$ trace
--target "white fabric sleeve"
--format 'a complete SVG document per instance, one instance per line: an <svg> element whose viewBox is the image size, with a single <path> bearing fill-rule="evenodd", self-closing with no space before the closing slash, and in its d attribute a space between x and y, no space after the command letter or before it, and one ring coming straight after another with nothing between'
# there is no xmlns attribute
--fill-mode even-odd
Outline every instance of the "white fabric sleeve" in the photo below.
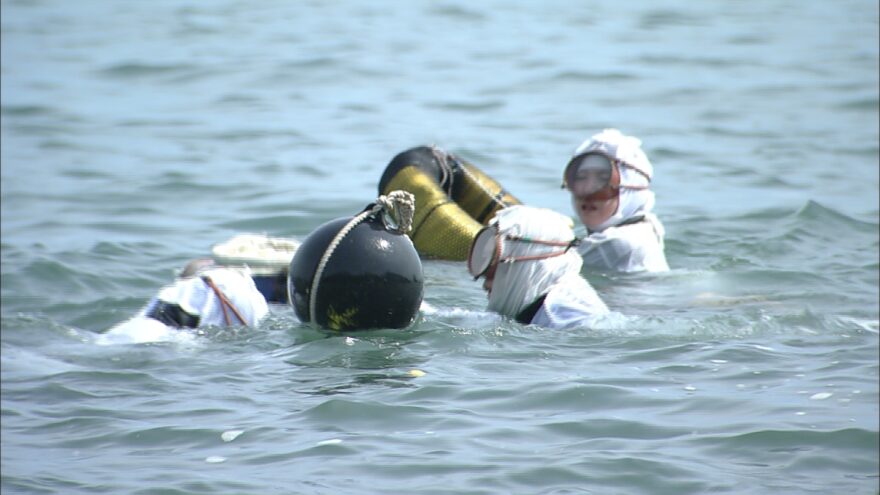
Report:
<svg viewBox="0 0 880 495"><path fill-rule="evenodd" d="M248 326L253 326L268 313L268 306L264 297L257 289L252 278L243 270L231 268L217 268L201 272L198 276L178 280L172 285L161 290L158 296L162 301L179 304L186 312L200 316L199 326L226 326L224 312L219 298L200 276L209 276L241 315ZM231 325L240 325L241 323L231 310L227 309Z"/></svg>
<svg viewBox="0 0 880 495"><path fill-rule="evenodd" d="M532 319L532 324L548 328L558 329L578 327L590 327L596 318L609 313L609 309L589 282L579 276L573 277L567 277L548 292L541 307Z"/></svg>
<svg viewBox="0 0 880 495"><path fill-rule="evenodd" d="M665 256L663 239L664 231L662 225L655 215L647 214L644 221L617 227L611 227L601 232L593 233L582 240L577 249L584 261L584 269L594 269L623 272L664 272L670 270Z"/></svg>

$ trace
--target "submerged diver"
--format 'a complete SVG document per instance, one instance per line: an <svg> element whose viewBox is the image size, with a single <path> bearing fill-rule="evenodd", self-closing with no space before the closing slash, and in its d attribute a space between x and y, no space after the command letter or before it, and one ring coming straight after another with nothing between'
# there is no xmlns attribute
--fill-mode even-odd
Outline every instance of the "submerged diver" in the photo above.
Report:
<svg viewBox="0 0 880 495"><path fill-rule="evenodd" d="M652 211L655 201L654 193L649 189L654 168L641 148L641 141L634 137L624 135L616 129L606 129L582 143L576 150L565 168L562 187L570 191L573 208L589 233L577 247L587 267L625 272L660 272L669 270L664 251L664 227Z"/></svg>
<svg viewBox="0 0 880 495"><path fill-rule="evenodd" d="M174 282L160 290L136 316L113 327L110 332L119 333L128 331L141 332L162 331L169 328L182 329L192 329L210 326L255 326L268 312L267 302L256 286L247 268L217 267L212 259L198 259L189 263Z"/></svg>
<svg viewBox="0 0 880 495"><path fill-rule="evenodd" d="M569 217L547 209L516 205L501 210L476 237L471 246L467 264L469 272L475 279L484 278L483 287L488 293L488 309L512 318L521 323L553 328L564 328L590 325L594 317L609 313L609 309L586 279L579 274L584 261L574 248L578 245Z"/></svg>
<svg viewBox="0 0 880 495"><path fill-rule="evenodd" d="M332 220L317 228L301 243L294 240L249 234L240 235L213 248L214 258L195 259L185 267L174 283L160 290L138 314L108 331L109 341L117 341L119 336L133 337L137 342L167 336L176 329L192 329L210 326L254 326L269 313L267 301L290 303L301 322L333 330L357 330L377 328L405 328L415 322L422 301L424 281L421 262L417 252L406 232L411 228L414 197L403 191L391 191L366 207L359 215ZM278 265L281 260L285 265L282 271Z"/></svg>

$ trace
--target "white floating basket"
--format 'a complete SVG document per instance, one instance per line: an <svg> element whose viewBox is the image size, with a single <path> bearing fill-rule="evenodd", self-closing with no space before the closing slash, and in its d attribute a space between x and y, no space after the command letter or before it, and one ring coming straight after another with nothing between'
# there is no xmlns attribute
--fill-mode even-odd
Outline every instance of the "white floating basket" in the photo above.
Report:
<svg viewBox="0 0 880 495"><path fill-rule="evenodd" d="M270 302L287 303L287 279L290 263L300 243L293 239L273 237L257 234L240 234L222 243L217 244L212 247L212 257L217 265L237 267L248 267L258 289Z"/></svg>

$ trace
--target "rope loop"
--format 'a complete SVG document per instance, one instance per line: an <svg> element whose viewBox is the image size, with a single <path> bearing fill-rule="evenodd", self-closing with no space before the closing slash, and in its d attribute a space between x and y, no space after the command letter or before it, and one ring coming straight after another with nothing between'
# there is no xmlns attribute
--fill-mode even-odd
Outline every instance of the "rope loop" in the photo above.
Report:
<svg viewBox="0 0 880 495"><path fill-rule="evenodd" d="M450 178L449 186L446 192L448 196L452 197L452 183L451 178L454 177L454 172L459 171L496 204L503 208L510 205L501 200L502 189L496 197L483 183L480 179L473 174L467 167L462 164L454 154L446 152L432 145L431 150L435 158L440 165L444 175L441 185L443 184L447 176Z"/></svg>
<svg viewBox="0 0 880 495"><path fill-rule="evenodd" d="M390 231L397 234L404 234L412 230L412 225L415 209L415 196L409 192L401 190L390 191L387 195L381 195L377 198L376 203L371 212L375 214L384 212L386 216L384 219L386 228Z"/></svg>
<svg viewBox="0 0 880 495"><path fill-rule="evenodd" d="M438 181L441 187L448 196L452 196L454 181L454 172L459 166L458 160L452 155L432 144L430 150L441 171L441 176Z"/></svg>

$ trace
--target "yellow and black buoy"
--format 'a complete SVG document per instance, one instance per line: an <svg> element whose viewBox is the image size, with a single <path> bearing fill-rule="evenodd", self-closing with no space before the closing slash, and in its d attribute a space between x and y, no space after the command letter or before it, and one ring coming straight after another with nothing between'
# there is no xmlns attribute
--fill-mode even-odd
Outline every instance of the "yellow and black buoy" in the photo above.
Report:
<svg viewBox="0 0 880 495"><path fill-rule="evenodd" d="M393 190L407 191L414 195L416 205L411 236L418 252L426 257L460 261L466 259L471 242L482 227L502 208L521 203L496 181L471 164L452 154L435 147L419 146L402 152L395 156L387 166L379 182L378 188L381 195Z"/></svg>
<svg viewBox="0 0 880 495"><path fill-rule="evenodd" d="M317 227L299 246L290 264L288 282L289 302L300 320L333 330L357 330L377 328L405 329L415 321L423 298L424 282L421 260L410 238L398 229L385 210L371 204L359 216L338 218Z"/></svg>

